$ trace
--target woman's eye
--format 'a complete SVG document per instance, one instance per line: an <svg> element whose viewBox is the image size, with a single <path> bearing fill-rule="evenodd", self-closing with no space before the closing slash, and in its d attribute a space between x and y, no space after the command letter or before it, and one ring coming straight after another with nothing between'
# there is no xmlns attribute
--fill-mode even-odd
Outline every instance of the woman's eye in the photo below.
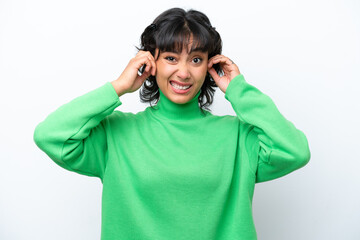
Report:
<svg viewBox="0 0 360 240"><path fill-rule="evenodd" d="M195 63L199 63L203 60L201 58L197 57L193 59L193 62Z"/></svg>
<svg viewBox="0 0 360 240"><path fill-rule="evenodd" d="M171 61L175 61L175 58L170 56L166 56L168 57L165 57L165 59Z"/></svg>

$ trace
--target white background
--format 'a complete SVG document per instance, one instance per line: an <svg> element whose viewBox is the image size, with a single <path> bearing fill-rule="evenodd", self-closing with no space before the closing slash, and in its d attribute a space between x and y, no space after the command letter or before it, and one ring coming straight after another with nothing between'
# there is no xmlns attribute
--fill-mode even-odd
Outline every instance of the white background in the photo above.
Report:
<svg viewBox="0 0 360 240"><path fill-rule="evenodd" d="M253 209L259 239L281 240L360 239L360 176L359 149L360 99L359 95L360 67L360 0L313 0L291 1L287 0L227 1L131 1L127 3L119 1L69 0L57 1L35 0L0 0L0 109L1 113L0 154L0 239L9 240L16 239L99 239L101 218L101 183L99 179L84 176L69 172L59 167L35 146L33 139L33 132L36 125L59 106L118 77L130 59L135 55L141 33L158 14L171 7L193 8L205 12L221 35L224 43L223 53L237 63L246 80L271 97L284 115L306 134L310 143L311 161L303 168L282 178L256 185ZM123 104L118 110L136 112L144 109L147 105L140 103L138 92L121 97ZM217 90L214 104L212 108L214 115L235 114L221 91Z"/></svg>

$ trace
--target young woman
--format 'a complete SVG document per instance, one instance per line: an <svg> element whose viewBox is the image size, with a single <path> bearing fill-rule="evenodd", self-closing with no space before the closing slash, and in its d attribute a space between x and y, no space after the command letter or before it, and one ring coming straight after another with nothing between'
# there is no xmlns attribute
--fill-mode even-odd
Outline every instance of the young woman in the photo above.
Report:
<svg viewBox="0 0 360 240"><path fill-rule="evenodd" d="M193 240L256 239L256 233L252 216L252 200L255 183L271 180L285 175L303 166L309 161L310 153L305 135L282 116L270 98L246 82L237 65L226 56L221 55L222 43L220 36L204 14L198 11L175 8L163 12L146 28L141 37L141 46L138 53L129 63L119 78L69 102L52 113L35 128L34 139L36 144L63 168L85 175L99 177L103 184L101 239L180 239ZM137 114L114 111L121 103L119 97L140 89L140 99L152 105ZM219 87L232 106L237 116L215 116L206 109L212 103L215 87Z"/></svg>

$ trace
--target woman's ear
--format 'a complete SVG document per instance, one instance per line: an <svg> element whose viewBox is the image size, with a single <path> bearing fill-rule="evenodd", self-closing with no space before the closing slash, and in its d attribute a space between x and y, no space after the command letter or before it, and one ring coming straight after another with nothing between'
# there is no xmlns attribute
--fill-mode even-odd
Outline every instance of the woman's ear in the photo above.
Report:
<svg viewBox="0 0 360 240"><path fill-rule="evenodd" d="M155 51L154 58L156 63L157 58L158 60L159 54L160 52L158 48L156 48Z"/></svg>

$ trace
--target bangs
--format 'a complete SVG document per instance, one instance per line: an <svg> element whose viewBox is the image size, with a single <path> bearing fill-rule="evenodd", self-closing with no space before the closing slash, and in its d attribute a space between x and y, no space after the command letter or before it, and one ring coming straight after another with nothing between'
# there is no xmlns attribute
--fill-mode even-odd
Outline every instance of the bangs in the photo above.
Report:
<svg viewBox="0 0 360 240"><path fill-rule="evenodd" d="M210 35L208 31L201 25L197 23L187 22L181 22L181 21L171 25L169 23L160 30L155 38L157 48L162 52L170 52L181 53L185 46L187 53L190 53L194 51L198 51L211 53L213 50L213 43ZM189 48L188 46L192 46Z"/></svg>

